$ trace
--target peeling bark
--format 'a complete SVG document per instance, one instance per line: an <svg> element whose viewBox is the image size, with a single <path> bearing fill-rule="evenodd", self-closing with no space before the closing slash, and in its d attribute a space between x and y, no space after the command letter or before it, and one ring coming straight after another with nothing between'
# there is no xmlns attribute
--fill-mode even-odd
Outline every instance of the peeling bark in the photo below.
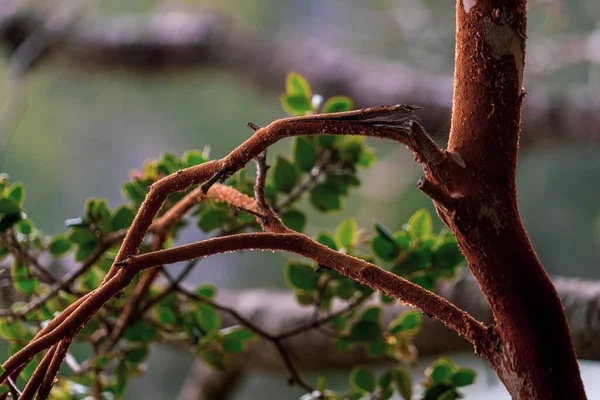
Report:
<svg viewBox="0 0 600 400"><path fill-rule="evenodd" d="M533 249L521 222L517 206L515 178L520 129L526 30L526 0L476 0L469 9L457 0L457 41L452 122L448 150L459 155L465 164L464 168L453 163L447 179L430 178L447 189L452 196L461 198L450 212L438 206L438 213L455 234L472 272L479 284L491 308L495 323L488 348L481 350L515 399L586 399L565 314L556 291Z"/></svg>

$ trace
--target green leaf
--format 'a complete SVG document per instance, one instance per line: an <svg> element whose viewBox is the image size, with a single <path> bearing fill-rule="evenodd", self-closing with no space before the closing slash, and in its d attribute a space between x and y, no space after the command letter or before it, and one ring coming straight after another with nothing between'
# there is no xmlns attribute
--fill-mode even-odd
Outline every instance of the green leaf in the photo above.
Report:
<svg viewBox="0 0 600 400"><path fill-rule="evenodd" d="M195 352L196 355L198 356L209 365L217 369L222 369L224 366L224 354L222 346L220 342L220 338L204 337Z"/></svg>
<svg viewBox="0 0 600 400"><path fill-rule="evenodd" d="M27 269L26 265L17 260L12 264L10 273L13 284L16 289L23 294L27 296L31 296L39 285L39 280L31 276L28 269Z"/></svg>
<svg viewBox="0 0 600 400"><path fill-rule="evenodd" d="M442 243L433 254L432 263L437 267L445 269L450 269L455 267L462 263L464 260L463 256L459 249L457 244L454 241Z"/></svg>
<svg viewBox="0 0 600 400"><path fill-rule="evenodd" d="M455 387L451 383L445 382L438 382L427 388L423 400L454 400L459 398L456 392Z"/></svg>
<svg viewBox="0 0 600 400"><path fill-rule="evenodd" d="M400 366L395 368L392 372L392 378L396 387L398 391L405 400L412 400L412 379L410 373L403 367Z"/></svg>
<svg viewBox="0 0 600 400"><path fill-rule="evenodd" d="M335 294L339 297L344 300L348 300L352 298L356 292L354 281L350 279L342 279L338 281L338 282L335 288Z"/></svg>
<svg viewBox="0 0 600 400"><path fill-rule="evenodd" d="M309 305L313 305L315 301L315 297L313 294L303 291L295 291L295 297L297 301L300 305L306 306Z"/></svg>
<svg viewBox="0 0 600 400"><path fill-rule="evenodd" d="M381 314L382 310L380 307L376 306L371 306L373 307L366 308L362 313L360 317L361 322L362 321L367 321L374 322L378 324L381 322Z"/></svg>
<svg viewBox="0 0 600 400"><path fill-rule="evenodd" d="M341 204L340 195L333 190L328 186L323 184L319 184L314 187L310 193L309 199L312 206L318 210L323 212L334 211L339 211L341 208Z"/></svg>
<svg viewBox="0 0 600 400"><path fill-rule="evenodd" d="M410 218L408 222L409 228L409 233L413 236L417 238L422 238L431 233L432 229L432 218L430 213L427 209L423 208L418 211Z"/></svg>
<svg viewBox="0 0 600 400"><path fill-rule="evenodd" d="M317 236L316 241L332 249L337 251L338 250L337 245L334 238L331 234L324 232L322 233L321 233Z"/></svg>
<svg viewBox="0 0 600 400"><path fill-rule="evenodd" d="M369 343L367 350L367 354L372 357L378 358L383 357L386 353L386 343L382 340L381 340Z"/></svg>
<svg viewBox="0 0 600 400"><path fill-rule="evenodd" d="M205 332L209 332L219 330L221 327L221 319L217 312L216 312L214 308L206 304L198 303L196 306L196 318L199 325Z"/></svg>
<svg viewBox="0 0 600 400"><path fill-rule="evenodd" d="M390 241L386 238L380 235L376 235L371 242L371 246L375 255L385 261L393 261L398 257L399 253L398 249L395 243Z"/></svg>
<svg viewBox="0 0 600 400"><path fill-rule="evenodd" d="M217 292L217 288L213 285L207 284L199 286L198 286L195 291L196 294L200 296L208 299L212 299L216 296Z"/></svg>
<svg viewBox="0 0 600 400"><path fill-rule="evenodd" d="M440 358L426 370L425 374L430 378L433 383L440 382L449 382L453 375L453 372L455 368L453 363L451 360L444 358Z"/></svg>
<svg viewBox="0 0 600 400"><path fill-rule="evenodd" d="M378 323L371 321L360 321L352 327L350 334L350 339L363 342L370 342L374 341L381 340L382 336L380 325Z"/></svg>
<svg viewBox="0 0 600 400"><path fill-rule="evenodd" d="M403 252L405 252L409 250L411 241L409 236L407 232L405 231L399 231L394 234L394 240L396 244L401 250Z"/></svg>
<svg viewBox="0 0 600 400"><path fill-rule="evenodd" d="M356 344L353 340L345 339L347 338L339 337L341 338L336 338L334 341L334 349L340 351L346 351L354 347Z"/></svg>
<svg viewBox="0 0 600 400"><path fill-rule="evenodd" d="M122 337L131 342L138 343L145 343L153 341L158 338L158 329L154 326L145 323L139 320L132 323L125 331Z"/></svg>
<svg viewBox="0 0 600 400"><path fill-rule="evenodd" d="M353 101L349 97L345 96L333 96L327 100L323 107L323 113L328 113L345 112L353 109Z"/></svg>
<svg viewBox="0 0 600 400"><path fill-rule="evenodd" d="M311 266L297 262L287 262L285 266L285 278L288 285L295 289L311 292L316 289L318 277L315 271Z"/></svg>
<svg viewBox="0 0 600 400"><path fill-rule="evenodd" d="M307 97L311 97L311 88L309 84L305 78L301 75L295 72L290 72L286 78L286 90L287 94L303 95Z"/></svg>
<svg viewBox="0 0 600 400"><path fill-rule="evenodd" d="M391 322L388 328L391 334L397 334L401 332L409 332L418 330L420 326L422 321L422 317L419 311L414 310L412 311L407 311L400 316L395 320Z"/></svg>
<svg viewBox="0 0 600 400"><path fill-rule="evenodd" d="M227 224L230 220L230 215L229 210L225 209L216 208L207 208L201 215L198 222L198 226L202 231L206 232L210 232Z"/></svg>
<svg viewBox="0 0 600 400"><path fill-rule="evenodd" d="M183 166L187 168L205 163L207 160L205 157L203 152L199 150L190 150L186 152L185 152L182 158L183 164Z"/></svg>
<svg viewBox="0 0 600 400"><path fill-rule="evenodd" d="M293 230L302 233L306 227L307 219L305 215L301 212L296 210L289 210L281 215L281 218L284 225Z"/></svg>
<svg viewBox="0 0 600 400"><path fill-rule="evenodd" d="M8 386L6 385L0 385L0 395L3 395L9 392L10 391Z"/></svg>
<svg viewBox="0 0 600 400"><path fill-rule="evenodd" d="M128 377L128 369L126 363L122 360L117 367L116 372L116 382L114 388L115 394L119 396L123 394L127 385Z"/></svg>
<svg viewBox="0 0 600 400"><path fill-rule="evenodd" d="M140 186L135 184L131 182L123 184L122 191L126 198L130 200L133 204L137 206L141 205L144 200L146 196L146 192Z"/></svg>
<svg viewBox="0 0 600 400"><path fill-rule="evenodd" d="M451 379L451 381L455 386L460 387L466 386L474 383L477 373L472 369L464 367L460 367L454 374Z"/></svg>
<svg viewBox="0 0 600 400"><path fill-rule="evenodd" d="M356 240L358 231L358 227L356 222L353 218L348 218L340 223L337 228L335 235L336 240L339 245L346 248L353 246Z"/></svg>
<svg viewBox="0 0 600 400"><path fill-rule="evenodd" d="M144 361L148 357L149 353L149 349L146 345L141 347L139 347L128 349L124 354L125 360L130 363L135 365L140 363Z"/></svg>
<svg viewBox="0 0 600 400"><path fill-rule="evenodd" d="M92 231L86 228L72 228L67 235L67 240L78 245L83 246L87 244L96 244L98 241L98 239Z"/></svg>
<svg viewBox="0 0 600 400"><path fill-rule="evenodd" d="M27 333L20 321L15 321L9 322L5 319L0 319L0 336L7 340L18 339L22 339L27 336Z"/></svg>
<svg viewBox="0 0 600 400"><path fill-rule="evenodd" d="M118 231L124 229L126 229L130 227L135 217L135 211L129 207L125 206L119 206L114 212L112 220L112 231Z"/></svg>
<svg viewBox="0 0 600 400"><path fill-rule="evenodd" d="M312 106L311 99L305 95L299 94L291 95L281 95L281 102L284 109L287 113L293 116L303 116L312 111Z"/></svg>
<svg viewBox="0 0 600 400"><path fill-rule="evenodd" d="M223 351L226 353L237 353L241 352L245 350L249 341L255 340L258 338L256 334L245 327L239 326L232 327L221 330L223 337Z"/></svg>
<svg viewBox="0 0 600 400"><path fill-rule="evenodd" d="M0 214L9 215L16 215L21 213L20 207L18 201L12 197L8 197L0 199Z"/></svg>
<svg viewBox="0 0 600 400"><path fill-rule="evenodd" d="M26 219L22 220L18 223L18 231L22 234L27 236L31 234L32 233L34 228L33 224L30 220Z"/></svg>
<svg viewBox="0 0 600 400"><path fill-rule="evenodd" d="M323 147L324 148L329 149L333 147L336 139L336 135L319 135L317 139L319 146Z"/></svg>
<svg viewBox="0 0 600 400"><path fill-rule="evenodd" d="M305 172L310 172L316 164L317 158L317 154L316 149L312 141L304 137L297 137L295 140L294 152L294 156L295 162L299 169Z"/></svg>
<svg viewBox="0 0 600 400"><path fill-rule="evenodd" d="M300 177L296 169L292 163L287 159L281 156L278 156L274 167L273 178L276 189L281 192L286 193L290 193L297 184Z"/></svg>
<svg viewBox="0 0 600 400"><path fill-rule="evenodd" d="M373 165L376 160L376 156L375 151L371 148L367 146L363 146L363 148L360 154L359 158L357 162L357 166L364 167L368 167L372 165Z"/></svg>
<svg viewBox="0 0 600 400"><path fill-rule="evenodd" d="M360 366L352 369L350 376L350 380L351 386L355 389L363 391L368 393L372 393L376 388L376 379L371 369L364 367Z"/></svg>
<svg viewBox="0 0 600 400"><path fill-rule="evenodd" d="M23 204L24 199L25 195L25 191L23 185L19 182L15 182L9 189L9 196L17 202L17 204Z"/></svg>

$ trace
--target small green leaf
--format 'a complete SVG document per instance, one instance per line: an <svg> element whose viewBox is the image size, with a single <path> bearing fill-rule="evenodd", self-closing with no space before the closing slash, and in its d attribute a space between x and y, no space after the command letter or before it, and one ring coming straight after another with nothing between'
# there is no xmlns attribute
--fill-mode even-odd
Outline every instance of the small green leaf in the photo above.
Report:
<svg viewBox="0 0 600 400"><path fill-rule="evenodd" d="M158 329L154 326L145 323L139 320L132 323L125 331L122 337L131 342L137 343L140 342L150 342L157 339L158 335Z"/></svg>
<svg viewBox="0 0 600 400"><path fill-rule="evenodd" d="M35 291L39 285L39 280L31 276L28 269L27 269L26 265L17 260L16 259L11 268L10 274L14 286L18 291L27 296L31 296Z"/></svg>
<svg viewBox="0 0 600 400"><path fill-rule="evenodd" d="M460 367L454 374L451 379L451 381L455 386L460 387L469 385L474 383L477 373L472 369L464 367Z"/></svg>
<svg viewBox="0 0 600 400"><path fill-rule="evenodd" d="M307 220L305 215L299 211L295 210L289 210L281 215L281 218L284 225L293 230L302 233L306 226Z"/></svg>
<svg viewBox="0 0 600 400"><path fill-rule="evenodd" d="M290 72L286 78L286 90L287 94L303 95L307 97L311 97L311 88L309 84L305 78L301 75L295 72Z"/></svg>
<svg viewBox="0 0 600 400"><path fill-rule="evenodd" d="M392 378L396 387L398 391L402 396L406 400L412 400L412 379L410 373L403 367L400 366L395 368L392 372Z"/></svg>
<svg viewBox="0 0 600 400"><path fill-rule="evenodd" d="M122 191L126 198L130 200L134 205L139 206L144 200L146 196L146 192L140 186L135 184L131 182L123 184Z"/></svg>
<svg viewBox="0 0 600 400"><path fill-rule="evenodd" d="M31 234L33 231L34 227L31 221L27 219L23 219L25 220L21 220L18 224L18 231L22 234L27 236Z"/></svg>
<svg viewBox="0 0 600 400"><path fill-rule="evenodd" d="M6 385L0 385L0 395L3 395L9 392L10 391L8 386Z"/></svg>
<svg viewBox="0 0 600 400"><path fill-rule="evenodd" d="M312 141L304 137L297 137L295 140L294 152L294 156L295 162L299 169L305 172L310 172L316 164L317 158L317 154L316 149Z"/></svg>
<svg viewBox="0 0 600 400"><path fill-rule="evenodd" d="M365 309L362 313L360 317L361 322L362 321L367 321L374 322L378 324L381 322L381 314L382 310L380 307L376 306L372 306Z"/></svg>
<svg viewBox="0 0 600 400"><path fill-rule="evenodd" d="M18 204L23 204L24 199L25 195L25 191L23 185L19 182L15 182L9 189L9 197L13 198L17 203Z"/></svg>
<svg viewBox="0 0 600 400"><path fill-rule="evenodd" d="M281 192L286 193L290 193L297 184L300 177L296 169L292 163L287 159L281 156L278 156L274 167L273 178L276 189Z"/></svg>
<svg viewBox="0 0 600 400"><path fill-rule="evenodd" d="M223 337L223 351L226 353L238 353L244 351L247 346L247 342L255 340L258 338L256 334L245 327L239 326L232 327L221 330Z"/></svg>
<svg viewBox="0 0 600 400"><path fill-rule="evenodd" d="M350 380L351 386L355 389L363 391L368 393L372 393L376 388L376 379L371 369L364 367L360 366L352 369L350 376Z"/></svg>
<svg viewBox="0 0 600 400"><path fill-rule="evenodd" d="M21 213L20 207L18 201L12 197L7 197L5 198L1 198L0 201L0 214L9 215L16 215Z"/></svg>
<svg viewBox="0 0 600 400"><path fill-rule="evenodd" d="M123 394L127 385L128 377L128 369L126 363L122 360L117 367L116 372L116 383L114 387L115 394L119 396Z"/></svg>
<svg viewBox="0 0 600 400"><path fill-rule="evenodd" d="M371 242L371 246L375 255L385 261L392 261L396 259L399 255L399 251L395 243L390 241L382 235L376 235Z"/></svg>
<svg viewBox="0 0 600 400"><path fill-rule="evenodd" d="M329 149L333 147L336 139L336 136L332 135L319 135L317 139L319 146L323 147L324 148Z"/></svg>
<svg viewBox="0 0 600 400"><path fill-rule="evenodd" d="M349 97L345 96L333 96L327 100L323 107L323 113L328 113L345 112L353 109L353 101Z"/></svg>
<svg viewBox="0 0 600 400"><path fill-rule="evenodd" d="M394 234L394 240L396 244L401 250L401 251L405 252L409 250L411 241L409 236L407 232L405 231L399 231Z"/></svg>
<svg viewBox="0 0 600 400"><path fill-rule="evenodd" d="M344 300L348 300L352 298L356 292L354 281L350 279L340 279L335 288L335 294L339 297Z"/></svg>
<svg viewBox="0 0 600 400"><path fill-rule="evenodd" d="M186 152L185 152L182 158L183 164L183 166L187 168L205 163L207 160L205 157L203 152L199 150L190 150Z"/></svg>
<svg viewBox="0 0 600 400"><path fill-rule="evenodd" d="M212 299L216 296L217 292L217 288L213 285L207 284L200 286L196 288L195 293L200 296L208 299Z"/></svg>
<svg viewBox="0 0 600 400"><path fill-rule="evenodd" d="M460 251L455 241L445 242L446 243L441 244L433 254L432 263L437 267L445 269L449 269L453 268L457 266L464 261L463 255Z"/></svg>
<svg viewBox="0 0 600 400"><path fill-rule="evenodd" d="M311 292L316 289L317 281L318 277L314 269L308 265L297 262L288 262L285 266L285 278L288 285L295 289Z"/></svg>
<svg viewBox="0 0 600 400"><path fill-rule="evenodd" d="M202 231L206 232L210 232L227 224L230 220L230 214L227 209L213 208L207 208L201 215L198 222L198 226Z"/></svg>
<svg viewBox="0 0 600 400"><path fill-rule="evenodd" d="M355 220L350 217L339 224L336 230L335 237L338 244L342 247L347 248L353 246L356 240L358 231L358 226Z"/></svg>
<svg viewBox="0 0 600 400"><path fill-rule="evenodd" d="M198 303L196 306L196 315L197 321L200 326L205 332L209 332L214 331L220 329L221 325L221 318L217 313L214 308L206 304Z"/></svg>
<svg viewBox="0 0 600 400"><path fill-rule="evenodd" d="M145 346L132 348L126 351L124 355L126 361L132 364L138 364L144 361L148 357L149 353L149 349L146 345Z"/></svg>
<svg viewBox="0 0 600 400"><path fill-rule="evenodd" d="M340 338L336 338L334 341L334 349L340 351L346 351L354 347L357 344L352 340L346 339L342 337Z"/></svg>
<svg viewBox="0 0 600 400"><path fill-rule="evenodd" d="M328 186L324 184L319 184L314 187L310 193L309 199L312 206L318 210L323 212L334 211L339 211L341 208L341 202L340 195L333 190Z"/></svg>
<svg viewBox="0 0 600 400"><path fill-rule="evenodd" d="M316 241L332 249L337 251L338 249L334 238L331 234L324 232L322 233L321 233L317 236Z"/></svg>
<svg viewBox="0 0 600 400"><path fill-rule="evenodd" d="M386 353L386 344L383 340L379 340L379 341L372 342L368 344L367 350L367 354L372 357L378 358L383 357Z"/></svg>
<svg viewBox="0 0 600 400"><path fill-rule="evenodd" d="M311 99L305 95L297 94L296 95L292 94L293 95L285 95L281 96L281 102L284 109L287 113L293 116L302 116L312 111L312 106Z"/></svg>
<svg viewBox="0 0 600 400"><path fill-rule="evenodd" d="M94 244L98 242L98 240L94 233L90 230L86 228L72 228L67 235L67 240L78 245L83 246L87 244Z"/></svg>
<svg viewBox="0 0 600 400"><path fill-rule="evenodd" d="M119 206L114 212L112 220L112 231L118 231L124 229L126 229L130 227L135 217L135 212L130 207L124 206Z"/></svg>
<svg viewBox="0 0 600 400"><path fill-rule="evenodd" d="M451 360L444 358L440 358L426 370L426 375L430 378L432 382L449 382L453 375L453 372L455 368L453 363Z"/></svg>
<svg viewBox="0 0 600 400"><path fill-rule="evenodd" d="M371 321L360 321L352 327L350 334L350 339L363 342L371 342L381 340L382 336L380 325L378 323Z"/></svg>
<svg viewBox="0 0 600 400"><path fill-rule="evenodd" d="M389 330L391 334L396 334L402 332L406 332L415 331L419 328L422 321L422 317L420 312L415 310L411 311L407 311L400 316L395 320L391 322L389 326Z"/></svg>
<svg viewBox="0 0 600 400"><path fill-rule="evenodd" d="M422 238L431 233L432 229L432 218L430 213L427 209L423 208L418 211L410 218L408 222L409 228L409 233L417 238Z"/></svg>
<svg viewBox="0 0 600 400"><path fill-rule="evenodd" d="M315 301L315 296L311 293L310 293L303 291L295 291L295 297L297 301L300 305L306 306L309 305L313 305Z"/></svg>
<svg viewBox="0 0 600 400"><path fill-rule="evenodd" d="M195 352L195 354L201 358L205 362L209 365L217 369L222 369L224 366L224 352L220 340L222 338L204 337Z"/></svg>

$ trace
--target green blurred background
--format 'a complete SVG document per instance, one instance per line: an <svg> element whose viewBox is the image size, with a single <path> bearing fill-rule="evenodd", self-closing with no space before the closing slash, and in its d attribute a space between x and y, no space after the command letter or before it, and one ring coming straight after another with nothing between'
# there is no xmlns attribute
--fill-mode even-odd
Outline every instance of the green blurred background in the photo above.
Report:
<svg viewBox="0 0 600 400"><path fill-rule="evenodd" d="M265 91L253 82L215 67L146 73L123 69L83 69L62 60L39 65L26 76L25 101L7 147L0 155L0 170L9 174L12 181L22 181L27 189L26 209L38 227L50 233L64 231L64 220L81 215L86 197L107 197L112 207L122 202L120 187L128 178L129 171L166 151L182 154L185 150L210 145L212 157L222 157L249 136L248 121L263 125L284 115L276 92ZM129 13L142 15L177 10L193 13L208 9L232 16L236 24L259 30L265 35L290 40L317 40L352 54L402 62L420 70L451 75L454 49L454 3L431 0L211 0L179 1L107 0L89 4L87 13L114 16ZM567 139L558 144L537 145L535 140L521 151L518 174L520 211L535 248L551 274L600 279L600 152L597 144ZM600 2L579 0L538 0L529 2L529 39L540 46L527 49L539 59L533 65L546 67L527 73L526 91L547 93L549 101L575 86L598 98L600 64L588 60L565 68L553 68L558 58L544 59L546 37L581 37L583 41L600 35ZM405 149L371 140L380 158L376 166L362 173L365 184L346 204L343 212L309 220L309 233L331 228L348 215L355 216L363 227L369 227L375 217L397 230L415 210L432 204L413 187L421 172ZM265 287L284 288L282 255L248 253L215 257L202 263L190 280L212 282L223 288ZM172 399L193 360L170 349L156 349L148 374L132 383L127 398ZM293 398L298 392L285 386L285 376L263 376L250 378L239 398ZM0 68L0 94L6 102L8 87L8 60L4 56ZM492 375L483 375L479 383L483 388L496 387ZM425 127L434 135L447 129L448 122ZM201 234L192 231L185 234L184 241L197 240ZM291 141L277 144L277 151L290 151ZM484 362L467 358L465 362L484 368ZM22 1L20 7L37 7L34 1Z"/></svg>

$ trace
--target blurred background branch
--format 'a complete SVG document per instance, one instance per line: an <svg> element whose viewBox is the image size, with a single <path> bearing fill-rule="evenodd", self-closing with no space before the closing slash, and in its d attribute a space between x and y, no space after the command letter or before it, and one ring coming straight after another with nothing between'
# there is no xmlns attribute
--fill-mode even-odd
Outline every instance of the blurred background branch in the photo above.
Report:
<svg viewBox="0 0 600 400"><path fill-rule="evenodd" d="M43 25L46 38L54 44L53 53L81 66L96 69L125 68L147 72L163 72L170 69L219 68L246 79L260 88L278 92L285 76L291 69L302 73L325 97L342 93L353 98L358 107L403 103L417 104L425 108L422 117L425 125L436 125L449 120L452 101L452 76L421 71L402 63L369 57L357 56L309 38L281 39L235 23L233 19L216 12L191 13L179 12L164 12L146 16L128 15L84 17L73 29L71 20L49 24L33 11L0 14L0 38L6 47L15 51ZM600 98L581 85L573 85L556 98L545 90L530 90L524 106L523 143L573 140L600 143ZM540 76L557 69L570 68L583 63L599 63L600 32L593 31L587 35L571 34L532 40L528 44L528 70L531 76Z"/></svg>

